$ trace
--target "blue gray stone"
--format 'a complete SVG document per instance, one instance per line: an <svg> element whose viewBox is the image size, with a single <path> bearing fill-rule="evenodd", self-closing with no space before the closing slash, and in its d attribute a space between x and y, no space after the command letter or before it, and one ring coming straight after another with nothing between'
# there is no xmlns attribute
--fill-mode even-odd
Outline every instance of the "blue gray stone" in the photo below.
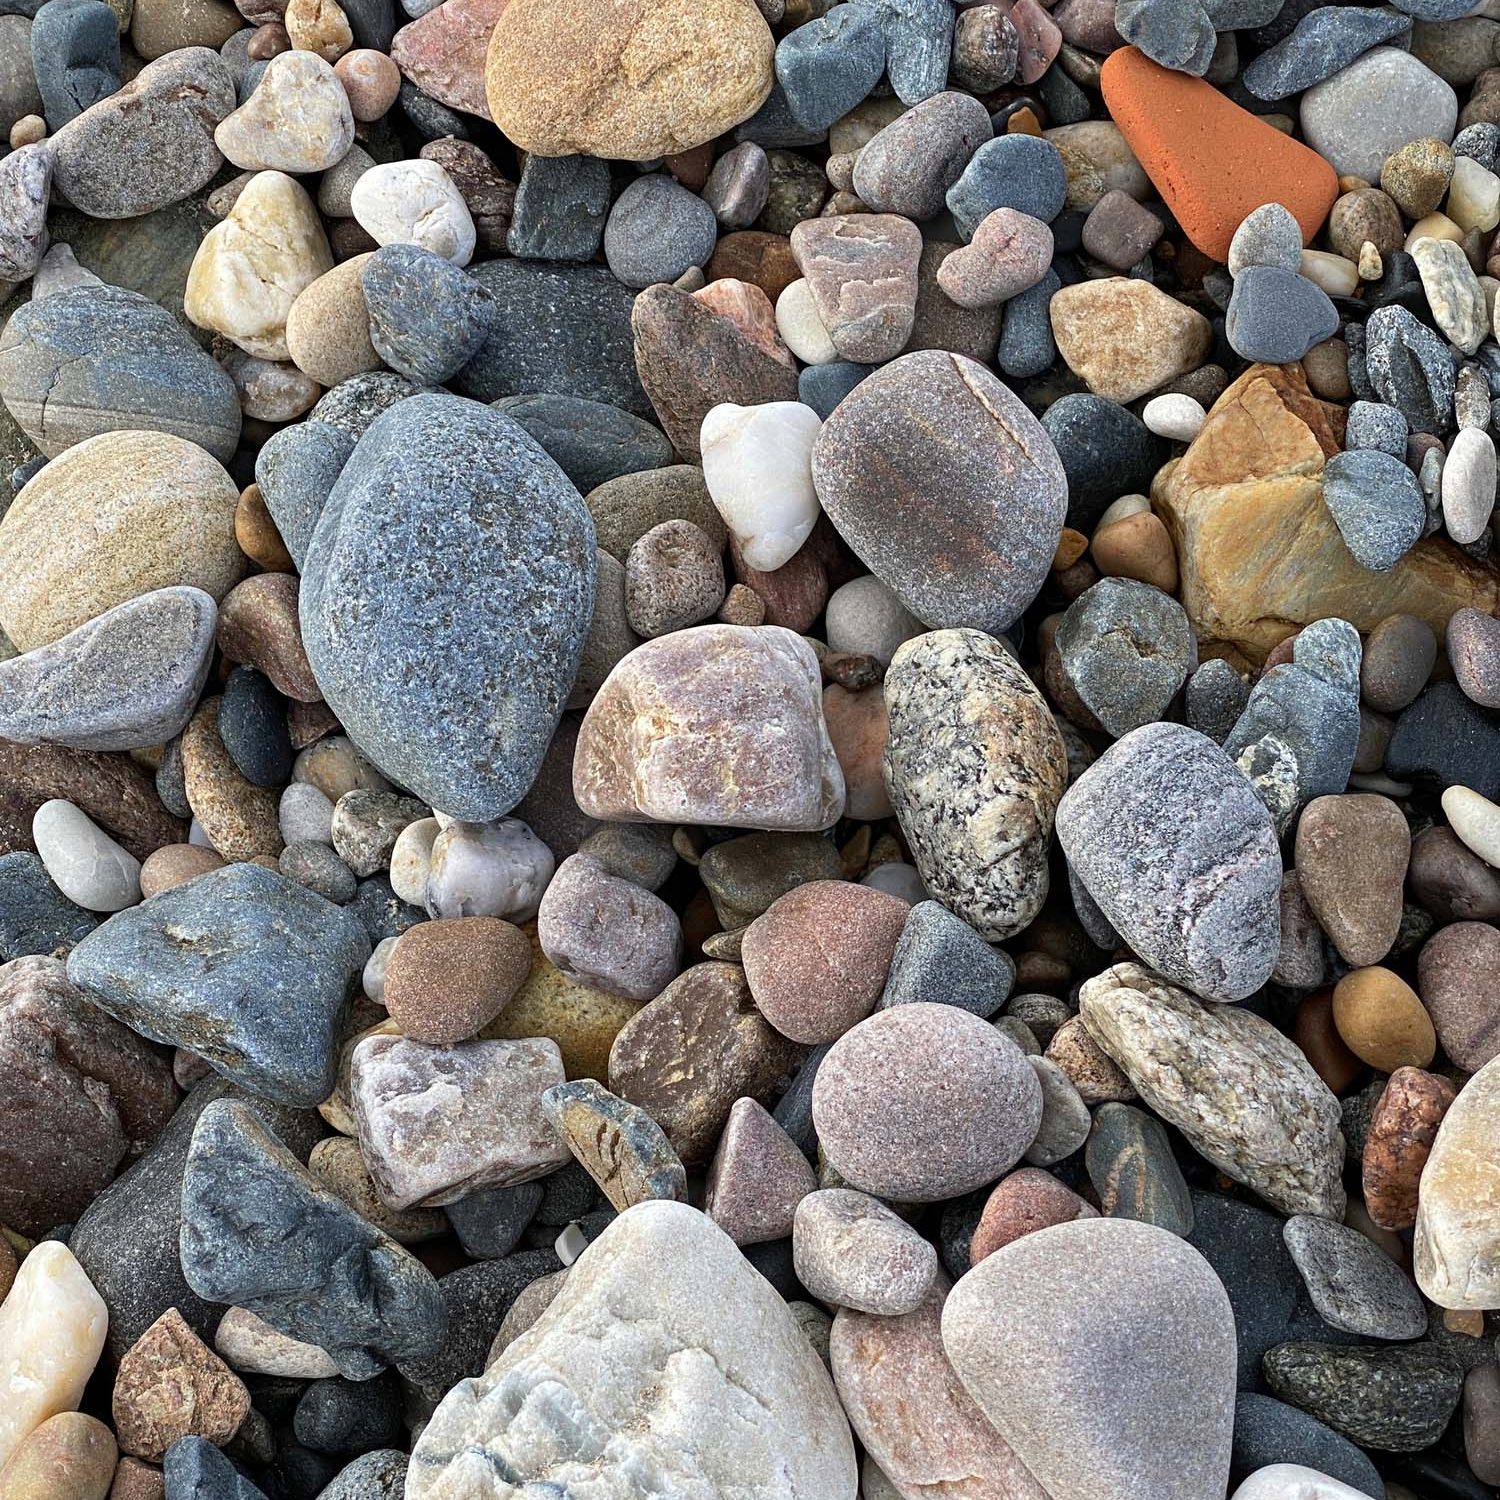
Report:
<svg viewBox="0 0 1500 1500"><path fill-rule="evenodd" d="M186 1436L175 1441L167 1451L162 1465L166 1500L266 1500L264 1492L238 1471L220 1449L199 1436Z"/></svg>
<svg viewBox="0 0 1500 1500"><path fill-rule="evenodd" d="M91 992L100 1007L151 1040L188 1049L246 1089L275 1102L307 1107L321 1103L333 1090L346 1009L371 948L359 921L312 893L257 864L227 865L114 915L80 942L68 958L69 979Z"/></svg>
<svg viewBox="0 0 1500 1500"><path fill-rule="evenodd" d="M886 66L886 45L878 5L864 0L852 0L788 32L776 46L775 71L790 113L797 124L824 135L832 124L863 101L880 81Z"/></svg>
<svg viewBox="0 0 1500 1500"><path fill-rule="evenodd" d="M223 1099L207 1106L194 1128L182 1184L181 1263L188 1285L205 1300L245 1307L285 1334L325 1349L348 1379L367 1380L394 1361L428 1358L441 1346L446 1329L436 1281L419 1261L321 1185L246 1105Z"/></svg>
<svg viewBox="0 0 1500 1500"><path fill-rule="evenodd" d="M797 399L817 412L820 418L826 421L841 400L874 370L874 366L836 360L827 364L805 366L799 374Z"/></svg>
<svg viewBox="0 0 1500 1500"><path fill-rule="evenodd" d="M603 236L604 253L611 273L626 287L641 289L658 282L673 282L689 269L706 265L717 241L718 224L713 211L700 195L690 192L666 172L639 177L620 194L609 213Z"/></svg>
<svg viewBox="0 0 1500 1500"><path fill-rule="evenodd" d="M190 718L207 677L215 646L217 611L213 598L198 588L179 586L150 592L121 603L49 644L0 663L0 737L23 743L55 743L87 750L133 750L163 744L180 733Z"/></svg>
<svg viewBox="0 0 1500 1500"><path fill-rule="evenodd" d="M1261 100L1276 101L1301 92L1334 75L1371 48L1401 36L1411 25L1410 18L1390 9L1342 5L1321 6L1302 16L1290 34L1246 64L1240 78L1247 90Z"/></svg>
<svg viewBox="0 0 1500 1500"><path fill-rule="evenodd" d="M1467 4L1462 0L1392 0L1397 9L1416 19L1428 22L1440 22L1453 20L1471 13L1475 8L1472 3Z"/></svg>
<svg viewBox="0 0 1500 1500"><path fill-rule="evenodd" d="M302 570L311 538L331 491L355 447L355 439L342 429L314 418L282 428L265 441L256 458L255 479L266 506L287 549L298 569Z"/></svg>
<svg viewBox="0 0 1500 1500"><path fill-rule="evenodd" d="M483 1190L468 1195L444 1209L465 1253L475 1260L498 1259L508 1256L515 1248L541 1204L546 1190L541 1182L533 1181L509 1186Z"/></svg>
<svg viewBox="0 0 1500 1500"><path fill-rule="evenodd" d="M1161 66L1197 77L1205 75L1213 56L1217 38L1214 24L1207 15L1201 0L1118 0L1115 9L1115 27L1123 38Z"/></svg>
<svg viewBox="0 0 1500 1500"><path fill-rule="evenodd" d="M1396 779L1435 782L1439 787L1466 786L1492 801L1500 799L1500 716L1473 703L1454 682L1439 682L1423 691L1400 715L1386 751L1385 770Z"/></svg>
<svg viewBox="0 0 1500 1500"><path fill-rule="evenodd" d="M1061 280L1050 266L1038 283L1004 303L1002 330L994 359L1001 372L1013 379L1026 379L1042 374L1052 367L1057 355L1050 319L1050 301L1061 286Z"/></svg>
<svg viewBox="0 0 1500 1500"><path fill-rule="evenodd" d="M1052 403L1041 419L1067 474L1069 502L1066 524L1089 535L1106 506L1123 493L1146 492L1166 455L1166 445L1132 412L1115 402L1090 393L1072 393Z"/></svg>
<svg viewBox="0 0 1500 1500"><path fill-rule="evenodd" d="M354 900L348 904L348 909L364 927L372 949L386 938L395 937L428 918L426 911L402 901L396 896L388 878L383 874L360 881Z"/></svg>
<svg viewBox="0 0 1500 1500"><path fill-rule="evenodd" d="M1105 1102L1096 1109L1085 1148L1085 1166L1099 1199L1101 1213L1107 1217L1126 1218L1155 1225L1185 1238L1192 1232L1193 1208L1189 1189L1176 1160L1165 1128L1155 1116L1121 1102Z"/></svg>
<svg viewBox="0 0 1500 1500"><path fill-rule="evenodd" d="M448 138L469 140L470 132L465 116L424 92L409 80L403 79L398 92L398 107L408 122L424 142Z"/></svg>
<svg viewBox="0 0 1500 1500"><path fill-rule="evenodd" d="M1009 207L1048 223L1063 210L1068 186L1061 153L1051 141L1021 133L999 135L977 148L958 180L947 190L946 203L963 238L970 241L980 222L998 207Z"/></svg>
<svg viewBox="0 0 1500 1500"><path fill-rule="evenodd" d="M0 856L0 964L23 956L48 955L75 944L95 928L99 919L67 898L50 879L40 858L30 850L19 850Z"/></svg>
<svg viewBox="0 0 1500 1500"><path fill-rule="evenodd" d="M734 140L738 143L756 143L766 149L796 147L818 144L824 139L827 131L815 130L803 125L793 116L787 94L778 79L760 109L734 129Z"/></svg>
<svg viewBox="0 0 1500 1500"><path fill-rule="evenodd" d="M1331 1327L1366 1338L1399 1341L1420 1338L1427 1332L1428 1314L1420 1291L1388 1254L1357 1229L1313 1215L1298 1214L1283 1225L1283 1238L1317 1312Z"/></svg>
<svg viewBox="0 0 1500 1500"><path fill-rule="evenodd" d="M524 428L556 462L581 494L619 475L663 467L673 462L673 447L659 428L617 408L583 398L555 395L514 395L492 403L492 407Z"/></svg>
<svg viewBox="0 0 1500 1500"><path fill-rule="evenodd" d="M1203 663L1190 677L1185 690L1184 715L1187 724L1221 745L1239 720L1248 699L1249 690L1243 678L1224 660L1216 658Z"/></svg>
<svg viewBox="0 0 1500 1500"><path fill-rule="evenodd" d="M263 674L251 667L237 665L226 680L218 712L218 730L226 750L240 773L256 787L282 787L290 780L293 758L285 701Z"/></svg>
<svg viewBox="0 0 1500 1500"><path fill-rule="evenodd" d="M54 133L89 107L119 90L121 81L119 27L116 12L100 0L48 0L36 14L30 34L35 74L48 127Z"/></svg>
<svg viewBox="0 0 1500 1500"><path fill-rule="evenodd" d="M369 316L371 341L378 355L400 375L419 385L440 385L455 375L480 350L499 312L492 295L473 277L444 258L416 245L394 244L375 251L360 275Z"/></svg>
<svg viewBox="0 0 1500 1500"><path fill-rule="evenodd" d="M338 429L357 441L382 413L418 393L418 387L402 375L384 371L372 371L346 379L320 397L308 417L308 421L325 423Z"/></svg>
<svg viewBox="0 0 1500 1500"><path fill-rule="evenodd" d="M386 1448L367 1453L350 1463L319 1493L317 1500L403 1500L409 1456L400 1450Z"/></svg>
<svg viewBox="0 0 1500 1500"><path fill-rule="evenodd" d="M531 153L526 157L515 195L512 220L507 237L508 252L516 258L584 262L591 260L600 248L610 203L611 181L608 162L593 156L542 157Z"/></svg>
<svg viewBox="0 0 1500 1500"><path fill-rule="evenodd" d="M505 310L472 360L456 375L453 384L460 393L484 402L515 394L558 393L598 400L649 419L654 414L637 377L630 319L635 296L603 266L498 259L476 266L471 273Z"/></svg>
<svg viewBox="0 0 1500 1500"><path fill-rule="evenodd" d="M1009 996L1017 973L1014 962L1007 952L986 942L970 925L938 903L930 900L917 903L910 909L894 952L878 1010L909 1003L928 1002L952 1004L987 1019L996 1014Z"/></svg>
<svg viewBox="0 0 1500 1500"><path fill-rule="evenodd" d="M1365 366L1370 382L1381 399L1401 411L1414 431L1442 434L1452 423L1456 375L1448 345L1430 328L1418 321L1404 306L1388 305L1372 311L1364 326Z"/></svg>
<svg viewBox="0 0 1500 1500"><path fill-rule="evenodd" d="M78 286L18 307L0 332L0 399L21 429L48 458L100 432L129 429L167 432L196 443L227 465L239 441L241 414L235 385L218 363L199 346L170 312L139 294L117 287L100 284Z"/></svg>
<svg viewBox="0 0 1500 1500"><path fill-rule="evenodd" d="M1386 1487L1373 1463L1355 1444L1312 1416L1273 1397L1243 1390L1237 1397L1231 1463L1231 1485L1237 1484L1259 1468L1282 1463L1298 1464L1338 1480L1377 1500L1386 1500Z"/></svg>
<svg viewBox="0 0 1500 1500"><path fill-rule="evenodd" d="M1226 319L1225 332L1232 349L1245 360L1284 364L1301 358L1311 347L1333 336L1340 324L1338 313L1327 293L1306 277L1280 266L1254 265L1245 267L1236 277Z"/></svg>
<svg viewBox="0 0 1500 1500"><path fill-rule="evenodd" d="M1333 455L1325 465L1322 482L1324 500L1351 554L1362 567L1378 572L1389 571L1422 536L1427 516L1426 503L1418 481L1402 459L1375 447L1363 447Z"/></svg>
<svg viewBox="0 0 1500 1500"><path fill-rule="evenodd" d="M890 83L898 98L906 105L914 105L942 91L946 85L955 21L951 0L878 0Z"/></svg>
<svg viewBox="0 0 1500 1500"><path fill-rule="evenodd" d="M442 394L424 394L400 403L377 419L358 445L329 497L306 555L299 605L305 648L326 701L355 743L385 774L438 810L478 822L500 817L517 804L536 775L574 680L593 609L596 567L593 525L577 491L540 445L515 422L474 402Z"/></svg>
<svg viewBox="0 0 1500 1500"><path fill-rule="evenodd" d="M1382 402L1354 400L1348 409L1346 421L1345 444L1346 449L1376 449L1403 461L1407 450L1408 426L1405 416L1396 408Z"/></svg>
<svg viewBox="0 0 1500 1500"><path fill-rule="evenodd" d="M339 1457L368 1452L401 1441L404 1435L400 1382L388 1372L371 1380L351 1381L338 1376L314 1380L303 1392L293 1413L293 1432L297 1441L313 1452Z"/></svg>

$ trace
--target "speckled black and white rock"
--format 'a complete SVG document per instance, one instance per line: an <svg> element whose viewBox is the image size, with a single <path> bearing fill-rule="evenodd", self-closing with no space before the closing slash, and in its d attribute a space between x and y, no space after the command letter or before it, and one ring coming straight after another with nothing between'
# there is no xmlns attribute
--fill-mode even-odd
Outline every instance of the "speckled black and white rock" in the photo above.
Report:
<svg viewBox="0 0 1500 1500"><path fill-rule="evenodd" d="M546 453L517 424L474 403L441 394L425 394L397 404L371 424L333 488L307 551L299 604L305 647L323 695L353 740L385 773L437 809L482 822L509 812L533 782L570 690L594 607L594 528L577 492Z"/></svg>
<svg viewBox="0 0 1500 1500"><path fill-rule="evenodd" d="M1344 1152L1339 1103L1294 1043L1268 1022L1243 1007L1207 1004L1137 964L1122 962L1085 982L1080 992L1080 1013L1090 1037L1123 1070L1148 1106L1180 1131L1199 1153L1283 1211L1342 1219L1346 1199L1341 1180Z"/></svg>
<svg viewBox="0 0 1500 1500"><path fill-rule="evenodd" d="M1101 911L1131 947L1165 976L1210 1000L1240 1001L1266 982L1279 953L1279 902L1282 862L1270 814L1232 762L1209 738L1176 723L1155 723L1128 733L1088 768L1062 798L1057 815L1057 835L1070 864Z"/></svg>
<svg viewBox="0 0 1500 1500"><path fill-rule="evenodd" d="M308 1107L326 1100L335 1085L342 1024L349 999L371 949L357 918L272 871L248 862L217 869L118 913L82 940L69 957L69 976L111 1014L150 1039L188 1049L249 1090L274 1101Z"/></svg>
<svg viewBox="0 0 1500 1500"><path fill-rule="evenodd" d="M1050 708L1012 656L995 639L977 630L943 630L916 637L899 648L884 679L890 727L882 766L888 794L926 888L987 940L998 941L1025 929L1039 911L1048 891L1047 853L1054 814L1067 782L1066 753Z"/></svg>
<svg viewBox="0 0 1500 1500"><path fill-rule="evenodd" d="M1324 500L1356 562L1374 571L1389 571L1421 537L1426 520L1426 505L1418 481L1401 457L1367 446L1331 456L1323 469ZM1404 454L1405 444L1403 431L1400 443Z"/></svg>

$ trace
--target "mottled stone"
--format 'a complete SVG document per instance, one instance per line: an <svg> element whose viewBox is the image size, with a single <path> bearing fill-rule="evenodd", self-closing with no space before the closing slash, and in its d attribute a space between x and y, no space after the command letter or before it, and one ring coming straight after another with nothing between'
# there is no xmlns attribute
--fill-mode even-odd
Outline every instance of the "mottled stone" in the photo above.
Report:
<svg viewBox="0 0 1500 1500"><path fill-rule="evenodd" d="M1164 1128L1154 1117L1129 1105L1108 1101L1097 1108L1087 1142L1085 1159L1089 1178L1098 1193L1101 1211L1107 1216L1149 1223L1187 1238L1193 1227L1192 1200Z"/></svg>
<svg viewBox="0 0 1500 1500"><path fill-rule="evenodd" d="M704 1212L740 1246L783 1239L791 1234L798 1204L817 1188L817 1181L803 1152L766 1110L752 1098L740 1098L731 1110L704 1185Z"/></svg>
<svg viewBox="0 0 1500 1500"><path fill-rule="evenodd" d="M942 211L946 194L960 177L976 150L993 137L989 117L979 101L961 92L933 92L881 129L860 149L853 175L854 193L875 212L897 214L919 221L935 218Z"/></svg>
<svg viewBox="0 0 1500 1500"><path fill-rule="evenodd" d="M17 850L0 856L0 963L31 955L49 956L71 947L97 924L97 918L65 897L50 878L40 859L31 851ZM64 1222L70 1215L56 1215L50 1222Z"/></svg>
<svg viewBox="0 0 1500 1500"><path fill-rule="evenodd" d="M250 171L270 170L292 174L320 172L339 163L354 142L354 123L346 92L330 65L311 51L293 50L271 58L255 90L244 103L218 125L213 135L219 150L234 165Z"/></svg>
<svg viewBox="0 0 1500 1500"><path fill-rule="evenodd" d="M789 242L808 284L819 317L841 359L875 364L894 357L904 348L912 332L917 294L917 266L922 246L920 234L909 220L894 214L860 214L809 219L794 228Z"/></svg>
<svg viewBox="0 0 1500 1500"><path fill-rule="evenodd" d="M1378 963L1390 950L1400 925L1403 885L1410 848L1410 835L1399 807L1388 798L1371 794L1317 797L1303 810L1296 833L1295 858L1300 888L1318 922L1345 960L1356 967Z"/></svg>
<svg viewBox="0 0 1500 1500"><path fill-rule="evenodd" d="M213 848L228 860L248 860L258 855L278 858L282 847L275 792L248 780L229 753L221 733L220 718L226 699L217 697L203 701L181 739L186 797L195 817Z"/></svg>
<svg viewBox="0 0 1500 1500"><path fill-rule="evenodd" d="M1418 1210L1418 1185L1442 1121L1458 1092L1447 1078L1410 1066L1397 1069L1387 1081L1369 1123L1362 1154L1362 1192L1368 1213L1377 1226L1392 1230L1409 1229L1415 1224Z"/></svg>
<svg viewBox="0 0 1500 1500"><path fill-rule="evenodd" d="M850 1189L835 1188L812 1192L797 1205L793 1233L794 1262L799 1282L822 1303L885 1316L899 1316L913 1311L924 1301L938 1271L934 1247L880 1201Z"/></svg>
<svg viewBox="0 0 1500 1500"><path fill-rule="evenodd" d="M1298 1215L1289 1219L1283 1229L1284 1240L1320 1316L1332 1327L1361 1337L1399 1340L1419 1338L1427 1331L1428 1315L1416 1288L1388 1255L1358 1230L1317 1217Z"/></svg>
<svg viewBox="0 0 1500 1500"><path fill-rule="evenodd" d="M557 1134L620 1213L644 1201L686 1199L686 1183L683 1165L661 1127L646 1111L603 1088L597 1081L590 1079L555 1085L543 1095L543 1108Z"/></svg>
<svg viewBox="0 0 1500 1500"><path fill-rule="evenodd" d="M1118 964L1085 983L1080 995L1081 1018L1094 1040L1125 1072L1147 1103L1210 1161L1284 1211L1341 1218L1345 1200L1340 1178L1344 1154L1338 1103L1295 1045L1261 1017L1241 1008L1208 1005L1136 964Z"/></svg>
<svg viewBox="0 0 1500 1500"><path fill-rule="evenodd" d="M1500 1054L1500 1020L1492 1001L1492 978L1500 953L1500 929L1490 923L1459 921L1444 928L1425 943L1418 958L1417 985L1423 1004L1430 1014L1445 1053L1461 1068L1476 1072Z"/></svg>

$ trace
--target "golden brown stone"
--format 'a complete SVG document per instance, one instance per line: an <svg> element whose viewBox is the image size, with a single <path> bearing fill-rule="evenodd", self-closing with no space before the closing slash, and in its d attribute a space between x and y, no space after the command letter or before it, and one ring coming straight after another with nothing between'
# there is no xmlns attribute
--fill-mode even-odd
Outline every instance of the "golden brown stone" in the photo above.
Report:
<svg viewBox="0 0 1500 1500"><path fill-rule="evenodd" d="M1355 1055L1378 1070L1388 1072L1403 1067L1424 1067L1432 1062L1437 1047L1433 1025L1415 992L1393 972L1376 964L1351 971L1340 979L1333 992L1333 1015L1340 1037Z"/></svg>
<svg viewBox="0 0 1500 1500"><path fill-rule="evenodd" d="M228 861L243 861L258 855L277 857L283 846L279 825L277 792L253 784L239 771L225 748L218 729L219 698L209 698L200 707L182 735L182 758L187 801L214 849Z"/></svg>
<svg viewBox="0 0 1500 1500"><path fill-rule="evenodd" d="M1212 333L1207 318L1145 281L1124 277L1112 277L1066 286L1055 294L1048 308L1053 332L1061 357L1094 393L1121 403L1130 402L1198 366L1208 356Z"/></svg>
<svg viewBox="0 0 1500 1500"><path fill-rule="evenodd" d="M18 1446L0 1473L0 1500L105 1500L115 1471L117 1446L107 1426L94 1418L77 1412L63 1412L49 1418L29 1434Z"/></svg>
<svg viewBox="0 0 1500 1500"><path fill-rule="evenodd" d="M188 843L168 844L152 853L143 864L140 873L140 883L143 900L173 888L209 871L224 867L225 861L215 850Z"/></svg>
<svg viewBox="0 0 1500 1500"><path fill-rule="evenodd" d="M268 572L289 572L295 566L269 512L258 485L251 483L241 494L235 510L234 525L235 538L242 551L259 567Z"/></svg>

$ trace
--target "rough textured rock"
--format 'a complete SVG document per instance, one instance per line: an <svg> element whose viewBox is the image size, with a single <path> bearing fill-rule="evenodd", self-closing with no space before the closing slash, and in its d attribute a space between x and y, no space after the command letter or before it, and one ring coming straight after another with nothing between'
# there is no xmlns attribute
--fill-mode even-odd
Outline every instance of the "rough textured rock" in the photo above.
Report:
<svg viewBox="0 0 1500 1500"><path fill-rule="evenodd" d="M1201 432L1184 455L1166 466L1152 487L1153 504L1171 531L1181 571L1183 601L1205 654L1226 655L1235 666L1258 665L1278 642L1315 619L1339 617L1366 633L1392 613L1409 613L1427 622L1441 641L1449 616L1466 605L1492 613L1500 606L1500 577L1437 536L1420 541L1387 572L1375 574L1355 563L1323 501L1320 478L1326 460L1341 449L1341 410L1313 398L1296 369L1256 365L1233 383L1215 403Z"/></svg>
<svg viewBox="0 0 1500 1500"><path fill-rule="evenodd" d="M683 1200L687 1197L685 1170L660 1125L644 1110L603 1088L596 1080L588 1079L554 1086L547 1091L542 1105L558 1136L618 1212L650 1200Z"/></svg>
<svg viewBox="0 0 1500 1500"><path fill-rule="evenodd" d="M1413 1227L1417 1215L1419 1182L1443 1118L1458 1092L1447 1078L1412 1067L1402 1067L1391 1074L1370 1118L1361 1159L1362 1189L1367 1212L1378 1226L1396 1231Z"/></svg>
<svg viewBox="0 0 1500 1500"><path fill-rule="evenodd" d="M1216 1001L1240 1001L1264 984L1278 958L1281 858L1270 815L1247 781L1211 739L1181 725L1156 722L1126 734L1087 769L1062 798L1057 815L1057 835L1071 867L1105 917L1138 954L1172 980ZM1212 821L1198 816L1205 804L1217 809Z"/></svg>
<svg viewBox="0 0 1500 1500"><path fill-rule="evenodd" d="M1067 782L1066 754L1050 708L1011 654L979 630L944 630L917 637L898 649L883 685L891 724L884 754L884 783L926 889L991 942L1007 938L1026 928L1040 909L1048 891L1047 853L1054 814Z"/></svg>
<svg viewBox="0 0 1500 1500"><path fill-rule="evenodd" d="M1416 1288L1389 1256L1358 1230L1314 1216L1298 1215L1288 1220L1283 1230L1284 1240L1320 1316L1331 1327L1367 1338L1396 1339L1420 1338L1428 1329L1428 1313Z"/></svg>
<svg viewBox="0 0 1500 1500"><path fill-rule="evenodd" d="M1268 1022L1246 1009L1206 1004L1135 963L1116 964L1082 986L1079 1012L1092 1038L1122 1068L1151 1109L1182 1132L1198 1152L1285 1212L1341 1219L1346 1201L1340 1178L1344 1151L1339 1104L1297 1046Z"/></svg>
<svg viewBox="0 0 1500 1500"><path fill-rule="evenodd" d="M631 1475L650 1472L657 1487L736 1490L748 1500L854 1500L858 1481L853 1445L828 1374L782 1300L707 1218L683 1204L656 1202L635 1206L614 1221L576 1264L547 1310L480 1378L461 1382L445 1397L414 1449L408 1480L409 1500L434 1500L448 1492L500 1500L518 1484L539 1492L566 1487L634 1487ZM760 1437L752 1447L740 1440L749 1427Z"/></svg>

